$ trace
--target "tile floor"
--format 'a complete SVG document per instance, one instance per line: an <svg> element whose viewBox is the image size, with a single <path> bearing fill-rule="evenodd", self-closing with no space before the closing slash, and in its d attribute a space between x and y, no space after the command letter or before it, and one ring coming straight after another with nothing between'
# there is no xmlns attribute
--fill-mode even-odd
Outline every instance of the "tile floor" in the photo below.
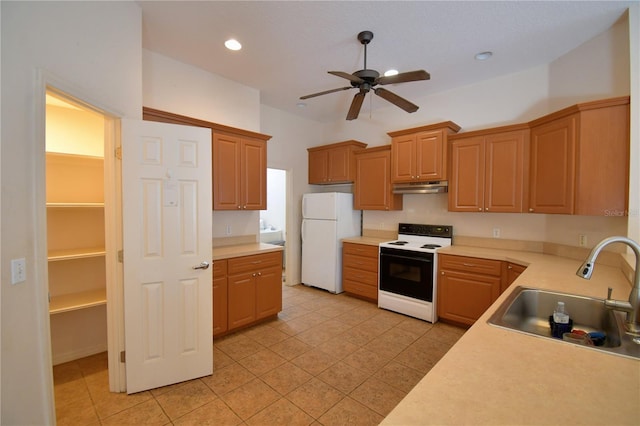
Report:
<svg viewBox="0 0 640 426"><path fill-rule="evenodd" d="M321 290L298 285L293 287L283 286L283 310L276 319L215 340L213 353L214 375L132 395L108 392L107 360L106 352L54 367L55 393L58 425L83 425L164 424L183 425L374 425L378 424L464 333L463 329L440 323L434 325L398 314L379 309L373 304L343 294L333 295Z"/></svg>

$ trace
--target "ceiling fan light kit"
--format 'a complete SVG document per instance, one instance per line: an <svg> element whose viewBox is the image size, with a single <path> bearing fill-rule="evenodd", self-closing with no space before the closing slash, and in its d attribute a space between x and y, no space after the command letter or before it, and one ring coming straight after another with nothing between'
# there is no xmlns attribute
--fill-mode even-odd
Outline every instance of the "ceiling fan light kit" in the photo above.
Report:
<svg viewBox="0 0 640 426"><path fill-rule="evenodd" d="M380 85L395 84L413 81L430 80L430 74L423 70L418 70L387 76L380 76L379 72L375 70L367 69L367 46L373 38L373 33L370 31L363 31L358 34L357 39L364 47L364 68L351 74L340 71L329 71L327 73L349 80L351 85L312 94L300 97L301 100L307 99L327 94L354 88L360 89L353 99L346 118L348 120L352 120L358 117L364 98L369 91L373 90L375 94L409 113L417 111L419 107L416 105L392 92L383 88L376 88L375 86Z"/></svg>

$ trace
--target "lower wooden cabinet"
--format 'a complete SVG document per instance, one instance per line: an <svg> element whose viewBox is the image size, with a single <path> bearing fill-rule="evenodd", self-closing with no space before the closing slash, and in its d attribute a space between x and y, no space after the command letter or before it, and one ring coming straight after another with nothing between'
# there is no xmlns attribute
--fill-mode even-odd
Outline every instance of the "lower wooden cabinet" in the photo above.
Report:
<svg viewBox="0 0 640 426"><path fill-rule="evenodd" d="M378 294L378 247L370 245L344 242L343 245L343 273L342 275L344 291L353 295L377 302Z"/></svg>
<svg viewBox="0 0 640 426"><path fill-rule="evenodd" d="M228 318L227 301L228 297L227 274L227 260L219 260L213 262L213 336L226 332L228 328Z"/></svg>
<svg viewBox="0 0 640 426"><path fill-rule="evenodd" d="M527 267L514 263L495 260L453 255L438 254L438 281L437 285L438 315L441 319L449 320L460 324L471 325L481 316L506 288L510 286Z"/></svg>
<svg viewBox="0 0 640 426"><path fill-rule="evenodd" d="M437 291L438 295L438 316L442 319L450 320L461 324L472 325L500 295L502 267L501 261L449 255L439 255L438 264L439 275Z"/></svg>
<svg viewBox="0 0 640 426"><path fill-rule="evenodd" d="M502 280L501 293L505 291L520 275L527 268L524 266L510 262L503 262L503 276Z"/></svg>
<svg viewBox="0 0 640 426"><path fill-rule="evenodd" d="M213 297L213 332L214 336L254 323L262 319L276 315L282 310L282 252L271 252L269 253L240 257L214 262Z"/></svg>

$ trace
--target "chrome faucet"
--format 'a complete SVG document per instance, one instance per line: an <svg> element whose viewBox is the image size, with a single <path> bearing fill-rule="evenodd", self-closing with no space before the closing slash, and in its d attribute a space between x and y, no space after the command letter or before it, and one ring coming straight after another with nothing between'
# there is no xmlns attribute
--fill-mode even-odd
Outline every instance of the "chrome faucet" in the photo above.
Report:
<svg viewBox="0 0 640 426"><path fill-rule="evenodd" d="M613 236L605 239L598 243L592 250L584 262L576 272L579 277L586 279L590 279L592 275L596 258L604 247L610 244L618 242L628 245L635 253L636 261L633 284L628 301L621 301L611 299L612 288L608 288L608 295L604 303L607 308L626 312L626 321L625 325L627 333L634 336L634 340L640 338L640 245L636 242L628 238L620 236Z"/></svg>

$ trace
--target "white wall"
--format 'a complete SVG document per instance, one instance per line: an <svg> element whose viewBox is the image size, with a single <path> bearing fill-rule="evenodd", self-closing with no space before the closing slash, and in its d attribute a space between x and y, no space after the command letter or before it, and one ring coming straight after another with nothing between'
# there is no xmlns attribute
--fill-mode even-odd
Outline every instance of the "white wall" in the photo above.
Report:
<svg viewBox="0 0 640 426"><path fill-rule="evenodd" d="M43 94L36 93L36 70L41 69L85 94L91 100L129 117L141 118L142 96L141 43L141 15L138 6L131 2L1 2L2 74L2 103L12 107L2 109L1 217L2 275L1 313L2 409L0 424L53 424L55 420L52 397L52 373L48 366L50 348L42 343L48 339L48 315L44 277L47 259L41 256L36 218L36 211L44 212L44 174L37 163L38 153L44 151L44 140L36 140L35 101ZM27 261L27 281L18 285L9 285L9 260L22 257ZM42 194L42 200L36 199L35 194Z"/></svg>
<svg viewBox="0 0 640 426"><path fill-rule="evenodd" d="M267 168L267 209L260 212L260 220L264 222L265 229L275 228L285 231L286 219L286 171L281 169Z"/></svg>
<svg viewBox="0 0 640 426"><path fill-rule="evenodd" d="M631 160L630 169L629 202L628 236L636 241L640 241L640 103L640 71L640 4L635 2L629 10L629 29L630 51L630 75L632 76L630 90L632 100L631 105L631 139L630 156Z"/></svg>

